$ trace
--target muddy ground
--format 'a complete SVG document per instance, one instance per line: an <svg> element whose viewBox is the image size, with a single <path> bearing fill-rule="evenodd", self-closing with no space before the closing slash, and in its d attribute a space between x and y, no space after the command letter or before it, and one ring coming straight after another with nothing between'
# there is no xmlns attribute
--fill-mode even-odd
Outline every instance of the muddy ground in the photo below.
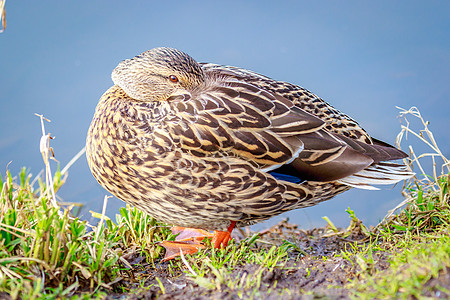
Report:
<svg viewBox="0 0 450 300"><path fill-rule="evenodd" d="M357 263L336 255L355 241L364 241L365 236L361 231L353 230L351 234L344 238L340 235L336 235L328 228L318 228L310 230L302 230L286 221L282 222L265 231L261 232L261 240L277 245L281 245L284 239L294 243L302 250L290 252L286 264L281 268L274 268L272 272L266 269L262 272L261 288L255 292L254 289L240 290L232 290L223 284L218 288L207 289L194 283L190 277L181 272L175 275L168 273L168 263L159 264L156 269L149 265L142 264L143 259L137 255L129 260L131 264L139 264L139 268L135 272L147 274L146 289L139 289L135 282L124 280L120 283L132 289L136 289L134 293L124 294L109 294L108 299L196 299L239 299L243 298L266 299L350 299L350 291L342 287L351 280L361 276L361 266ZM389 254L385 252L375 252L374 257L374 265L368 266L370 272L377 270L385 270L389 268ZM242 277L243 273L253 274L262 269L260 265L248 264L234 268L232 275ZM432 279L426 284L431 287L446 282L450 289L450 270L445 271L437 278ZM430 293L430 297L444 298L449 295L441 294L437 291ZM165 294L162 293L156 278L160 279L165 288ZM265 243L257 242L258 247L264 247ZM245 236L250 232L240 234Z"/></svg>

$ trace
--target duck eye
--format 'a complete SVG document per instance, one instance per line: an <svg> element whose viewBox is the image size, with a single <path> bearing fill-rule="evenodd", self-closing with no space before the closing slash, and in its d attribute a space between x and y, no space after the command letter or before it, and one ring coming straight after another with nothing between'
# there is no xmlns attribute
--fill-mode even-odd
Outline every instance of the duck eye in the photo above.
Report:
<svg viewBox="0 0 450 300"><path fill-rule="evenodd" d="M175 83L178 82L178 78L174 75L170 75L169 78L169 80Z"/></svg>

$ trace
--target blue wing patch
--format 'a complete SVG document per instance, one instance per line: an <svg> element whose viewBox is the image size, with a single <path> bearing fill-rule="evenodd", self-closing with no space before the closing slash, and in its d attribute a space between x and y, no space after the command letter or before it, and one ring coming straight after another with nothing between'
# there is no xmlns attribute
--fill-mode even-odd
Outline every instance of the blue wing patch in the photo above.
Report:
<svg viewBox="0 0 450 300"><path fill-rule="evenodd" d="M273 171L272 171L268 173L278 180L288 181L289 182L298 184L304 181L304 180L296 176L287 174L280 173Z"/></svg>

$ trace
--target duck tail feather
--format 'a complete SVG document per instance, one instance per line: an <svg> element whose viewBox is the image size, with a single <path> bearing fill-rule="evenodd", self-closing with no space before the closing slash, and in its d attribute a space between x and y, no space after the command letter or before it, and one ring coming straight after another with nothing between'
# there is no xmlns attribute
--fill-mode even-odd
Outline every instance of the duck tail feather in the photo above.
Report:
<svg viewBox="0 0 450 300"><path fill-rule="evenodd" d="M373 164L368 167L367 168L352 175L338 180L339 183L345 184L352 187L363 189L373 190L377 190L379 189L371 185L385 185L394 184L402 180L404 180L414 176L414 173L406 166L402 164L398 164L389 162L382 162Z"/></svg>

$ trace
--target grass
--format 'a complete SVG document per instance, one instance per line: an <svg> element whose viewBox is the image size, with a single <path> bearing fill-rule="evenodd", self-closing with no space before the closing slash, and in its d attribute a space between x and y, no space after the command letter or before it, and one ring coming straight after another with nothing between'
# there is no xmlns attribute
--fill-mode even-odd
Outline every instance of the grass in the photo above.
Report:
<svg viewBox="0 0 450 300"><path fill-rule="evenodd" d="M161 226L153 219L134 209L121 209L115 224L108 218L98 226L94 227L81 220L70 216L71 207L62 209L53 206L48 196L48 188L41 180L36 180L39 188L34 189L24 168L17 177L12 177L9 171L0 182L2 188L0 199L0 290L9 293L12 297L33 298L39 295L46 298L59 297L67 297L79 291L96 293L100 296L111 290L114 282L120 280L127 261L122 258L131 249L139 249L151 262L159 257L162 249L155 245L155 241L171 238L167 226ZM58 190L64 181L61 177L61 172L57 171L53 177L54 189Z"/></svg>
<svg viewBox="0 0 450 300"><path fill-rule="evenodd" d="M450 295L450 290L448 290L448 279L446 279L447 285L436 285L426 286L434 278L448 274L450 266L450 238L447 232L436 232L432 234L415 235L408 239L404 239L398 242L394 248L397 251L388 251L393 254L390 259L390 266L389 270L361 276L362 280L355 281L351 286L355 289L354 294L355 298L360 299L372 299L401 298L407 299L413 297L417 298L438 296L440 294L444 294ZM362 269L364 273L368 269Z"/></svg>
<svg viewBox="0 0 450 300"><path fill-rule="evenodd" d="M35 190L31 187L30 179L24 168L17 178L13 178L9 172L6 176L6 181L2 182L0 229L1 236L0 245L0 287L14 298L18 296L26 298L32 298L40 294L52 293L65 297L78 288L87 288L92 291L96 290L101 286L107 287L104 281L115 276L115 270L110 268L118 259L117 255L109 250L115 244L115 239L108 240L101 236L95 236L93 231L88 232L88 225L80 220L71 218L67 209L62 214L58 208L52 206L46 195L45 185L39 181L39 189ZM62 184L60 173L56 172L54 180L56 189Z"/></svg>
<svg viewBox="0 0 450 300"><path fill-rule="evenodd" d="M401 115L406 123L398 137L398 145L408 133L418 138L431 148L432 152L416 155L413 148L409 146L411 161L408 162L413 169L414 165L422 173L422 179L416 176L405 183L403 193L406 199L387 216L370 234L372 239L370 243L363 244L359 252L370 253L363 256L356 254L363 266L373 266L372 251L383 251L390 254L390 268L382 272L367 272L368 268L361 267L363 275L350 286L354 290L354 296L359 299L413 298L432 297L440 296L449 297L450 293L448 281L450 270L450 168L449 161L441 152L428 126L417 109L413 107L409 110L402 110ZM405 117L412 116L420 120L424 129L417 133L410 128L410 123ZM420 160L426 157L431 158L433 176L427 176ZM438 278L447 276L446 285L439 282ZM392 213L397 209L406 204L405 208L398 214ZM443 163L438 171L436 159L441 159ZM429 284L432 280L436 284Z"/></svg>
<svg viewBox="0 0 450 300"><path fill-rule="evenodd" d="M354 246L352 251L343 251L342 255L359 265L359 273L348 287L353 290L353 296L357 299L380 299L397 298L402 299L432 297L443 295L450 296L448 278L443 280L448 284L442 284L438 278L448 276L450 269L450 211L449 174L438 177L434 184L439 189L435 190L430 188L424 194L423 187L411 188L407 191L415 196L402 212L394 216L371 231L369 243L360 243ZM373 268L376 263L375 252L387 253L390 264L388 270L378 271Z"/></svg>
<svg viewBox="0 0 450 300"><path fill-rule="evenodd" d="M291 224L283 223L267 232L243 234L240 240L230 242L226 249L205 249L194 255L187 255L163 264L159 262L164 250L157 245L159 241L174 238L167 225L160 223L138 210L128 206L121 209L114 221L101 213L92 213L100 220L96 227L72 216L72 211L78 207L57 200L57 191L64 184L67 168L52 173L50 166L51 157L50 136L44 130L45 118L41 117L43 137L41 141L41 149L46 167L43 174L33 179L24 168L16 177L8 173L0 177L0 290L14 299L54 299L67 298L80 299L103 298L108 295L134 293L150 293L154 298L165 294L181 298L193 296L257 299L270 296L287 298L307 294L318 297L334 295L333 291L356 299L389 298L407 299L450 295L449 286L444 280L450 271L450 177L448 160L443 156L427 126L416 109L402 112L402 117L413 116L421 120L425 130L415 133L407 122L399 136L399 143L407 134L421 138L432 149L432 153L416 155L413 148L409 148L411 160L407 162L421 174L406 182L403 191L406 200L374 228L368 228L357 218L356 213L348 209L350 224L347 229L338 229L327 217L328 227L320 231L302 231ZM425 176L425 167L420 162L425 158L431 158L433 165L432 176ZM329 251L320 247L324 240L330 247Z"/></svg>

